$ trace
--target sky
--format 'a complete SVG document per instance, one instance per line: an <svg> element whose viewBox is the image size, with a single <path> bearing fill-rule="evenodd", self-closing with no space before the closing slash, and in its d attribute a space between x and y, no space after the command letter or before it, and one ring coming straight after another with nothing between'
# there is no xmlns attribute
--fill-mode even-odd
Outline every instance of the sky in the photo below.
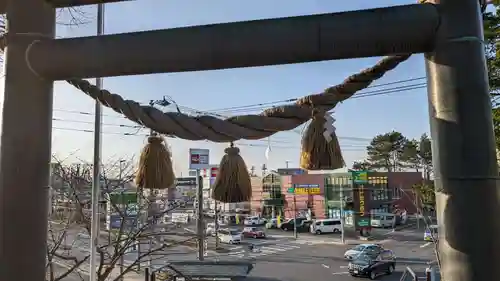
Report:
<svg viewBox="0 0 500 281"><path fill-rule="evenodd" d="M364 58L289 65L196 72L159 74L104 78L104 87L110 91L145 104L151 100L169 96L184 113L193 113L193 109L227 116L258 113L265 108L259 104L289 99L320 92L325 88L341 83L347 76L373 65L379 58ZM123 3L107 4L105 8L105 33L110 34L258 19L327 13L409 4L415 1L361 0L338 1L318 0L275 0L271 1L191 0L148 1L142 0ZM337 106L334 113L336 130L347 166L366 157L365 148L373 136L393 130L399 131L409 138L416 138L429 131L428 107L425 86L417 89L348 100ZM55 82L52 152L60 159L67 161L91 161L93 153L93 121L94 101L82 93L63 82ZM263 163L271 169L284 168L287 162L290 167L298 167L302 126L292 131L279 133L268 139L257 141L239 141L234 143L239 147L248 167L255 166L258 172ZM146 129L135 128L135 124L108 109L104 109L102 149L102 158L104 163L137 158L145 142ZM204 141L197 142L174 139L167 139L172 151L174 166L177 176L187 176L189 148L210 148L210 163L218 164L228 144L216 144ZM367 92L411 85L423 85L425 73L423 55L415 55L374 84L384 84L416 79L410 82L388 85L362 91ZM78 26L58 25L57 32L58 38L96 35L96 6L88 6L83 9L87 23ZM68 13L63 11L59 21L68 22ZM266 160L265 151L269 144L271 148L270 158ZM171 105L163 110L176 110Z"/></svg>

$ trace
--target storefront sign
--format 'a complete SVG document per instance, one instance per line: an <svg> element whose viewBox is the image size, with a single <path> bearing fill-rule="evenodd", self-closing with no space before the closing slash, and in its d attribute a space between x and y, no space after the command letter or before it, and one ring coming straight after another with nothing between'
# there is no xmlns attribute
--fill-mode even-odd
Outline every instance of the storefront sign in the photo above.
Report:
<svg viewBox="0 0 500 281"><path fill-rule="evenodd" d="M291 187L287 189L289 193L293 193L297 195L319 195L323 194L324 190L324 175L318 174L303 174L299 175L291 175Z"/></svg>
<svg viewBox="0 0 500 281"><path fill-rule="evenodd" d="M190 166L189 164L189 169L194 170L198 170L205 169L210 167L209 162L209 150L207 149L191 149L193 148L189 149L189 160Z"/></svg>
<svg viewBox="0 0 500 281"><path fill-rule="evenodd" d="M364 171L352 171L353 182L359 184L364 184L368 183L368 172Z"/></svg>
<svg viewBox="0 0 500 281"><path fill-rule="evenodd" d="M175 185L178 186L196 186L196 177L186 177L184 178L177 178L175 182Z"/></svg>
<svg viewBox="0 0 500 281"><path fill-rule="evenodd" d="M359 192L358 190L359 202L359 212L361 216L364 216L365 214L365 198L364 189L364 185L360 185L358 186Z"/></svg>
<svg viewBox="0 0 500 281"><path fill-rule="evenodd" d="M352 172L353 186L353 200L355 215L355 223L356 229L363 229L371 227L371 221L370 208L371 210L370 202L371 192L367 182L369 182L368 173L363 171L356 171Z"/></svg>
<svg viewBox="0 0 500 281"><path fill-rule="evenodd" d="M317 195L321 194L321 190L319 186L320 185L314 184L296 184L298 185L294 185L294 193L298 195L306 195L310 194L313 195Z"/></svg>

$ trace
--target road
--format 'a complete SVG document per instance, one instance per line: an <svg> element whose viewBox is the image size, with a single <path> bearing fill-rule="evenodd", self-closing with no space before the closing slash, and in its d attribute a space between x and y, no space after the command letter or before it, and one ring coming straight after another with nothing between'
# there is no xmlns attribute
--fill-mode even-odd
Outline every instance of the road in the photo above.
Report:
<svg viewBox="0 0 500 281"><path fill-rule="evenodd" d="M357 280L349 275L346 270L347 262L343 258L343 254L350 246L340 245L340 235L312 235L305 233L300 233L298 239L293 239L293 232L285 232L278 230L266 230L269 238L263 239L244 239L240 245L223 244L225 251L214 251L215 241L214 237L208 237L208 250L205 260L245 260L253 262L255 266L248 281L307 281L313 278L318 281L345 280ZM377 242L394 251L397 257L397 263L396 272L391 276L380 277L381 280L395 281L399 279L405 268L409 265L418 275L423 276L428 261L434 261L433 245L423 241L423 230L410 227L396 232L389 230L376 230ZM146 266L150 265L154 268L161 268L169 261L197 260L197 251L191 247L179 246L146 258L142 265ZM73 246L79 255L87 255L89 250L89 239L84 235L75 235L68 238L68 240L74 239ZM137 251L132 251L124 256L125 264L129 264L137 259ZM254 252L248 251L248 243L254 244L258 250ZM179 236L171 236L176 239L183 240L187 237ZM88 262L80 270L88 271ZM143 251L147 251L147 245L143 245ZM361 241L349 241L353 243L364 243Z"/></svg>

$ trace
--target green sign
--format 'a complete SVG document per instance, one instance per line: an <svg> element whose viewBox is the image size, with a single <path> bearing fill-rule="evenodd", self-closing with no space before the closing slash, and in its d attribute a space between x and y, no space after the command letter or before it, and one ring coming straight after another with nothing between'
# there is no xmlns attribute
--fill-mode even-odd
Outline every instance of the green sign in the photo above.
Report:
<svg viewBox="0 0 500 281"><path fill-rule="evenodd" d="M369 227L370 225L370 218L363 217L359 217L357 224L360 227Z"/></svg>
<svg viewBox="0 0 500 281"><path fill-rule="evenodd" d="M287 192L290 193L294 193L295 192L295 188L291 187L292 188L288 188Z"/></svg>
<svg viewBox="0 0 500 281"><path fill-rule="evenodd" d="M357 184L364 184L368 183L368 172L364 171L352 171L353 182Z"/></svg>

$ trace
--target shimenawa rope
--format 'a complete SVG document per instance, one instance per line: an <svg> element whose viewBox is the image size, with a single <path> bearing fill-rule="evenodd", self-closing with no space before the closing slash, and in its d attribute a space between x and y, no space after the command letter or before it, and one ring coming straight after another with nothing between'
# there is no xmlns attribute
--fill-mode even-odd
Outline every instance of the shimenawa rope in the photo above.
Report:
<svg viewBox="0 0 500 281"><path fill-rule="evenodd" d="M349 77L341 84L325 89L323 93L306 96L291 104L272 108L265 110L259 115L244 115L232 117L223 120L209 115L197 116L191 116L176 112L163 112L151 106L145 106L131 100L125 100L119 95L111 93L104 89L100 89L83 79L76 79L66 81L102 104L123 115L130 120L162 134L171 135L188 140L209 140L215 142L230 142L242 139L251 140L266 138L278 132L291 130L308 121L311 117L311 111L315 109L326 112L332 109L339 103L349 98L358 91L366 88L374 81L380 78L386 73L409 58L410 54L385 57L375 65Z"/></svg>

